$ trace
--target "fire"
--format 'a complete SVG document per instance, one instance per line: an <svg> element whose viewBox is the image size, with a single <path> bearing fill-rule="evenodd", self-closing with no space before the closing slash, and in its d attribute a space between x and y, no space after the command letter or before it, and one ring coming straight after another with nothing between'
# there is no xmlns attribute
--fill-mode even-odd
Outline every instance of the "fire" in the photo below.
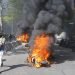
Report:
<svg viewBox="0 0 75 75"><path fill-rule="evenodd" d="M22 33L24 34L19 35L16 39L21 42L25 42L23 43L28 42L29 36L27 33Z"/></svg>
<svg viewBox="0 0 75 75"><path fill-rule="evenodd" d="M50 33L50 35L45 33L42 34L38 36L35 37L37 38L35 38L33 47L31 48L32 50L28 58L27 57L28 62L33 63L34 66L37 67L41 67L41 66L44 61L48 63L49 65L50 63L50 62L49 58L50 60L53 55L52 49L51 49L54 41L53 37L52 37Z"/></svg>

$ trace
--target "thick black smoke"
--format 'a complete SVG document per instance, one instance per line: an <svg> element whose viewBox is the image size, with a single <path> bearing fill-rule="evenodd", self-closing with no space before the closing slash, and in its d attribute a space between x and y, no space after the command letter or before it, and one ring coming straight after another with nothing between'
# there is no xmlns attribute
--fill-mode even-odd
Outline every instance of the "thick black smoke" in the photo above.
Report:
<svg viewBox="0 0 75 75"><path fill-rule="evenodd" d="M19 23L18 26L19 29L17 34L25 32L31 32L32 30L32 35L30 39L30 43L29 41L30 45L31 45L34 39L34 38L36 35L41 33L42 32L57 33L61 32L62 30L64 19L68 17L70 13L71 12L69 8L71 7L69 6L67 0L24 0L24 2L22 18L21 18Z"/></svg>
<svg viewBox="0 0 75 75"><path fill-rule="evenodd" d="M23 1L23 13L21 14L23 16L20 18L20 21L19 21L17 26L18 26L18 31L17 31L17 35L21 34L23 32L26 30L26 32L30 31L31 28L33 28L33 26L32 26L35 21L37 17L37 15L41 9L43 8L44 5L47 0L22 0ZM26 30L28 28L28 30ZM29 29L30 28L30 29Z"/></svg>
<svg viewBox="0 0 75 75"><path fill-rule="evenodd" d="M31 38L29 44L32 45L34 40L35 36L41 33L42 32L55 33L56 33L60 32L62 24L62 20L60 19L61 18L56 15L48 11L43 10L41 11L40 11L36 20L33 26L34 26L34 30L33 30Z"/></svg>

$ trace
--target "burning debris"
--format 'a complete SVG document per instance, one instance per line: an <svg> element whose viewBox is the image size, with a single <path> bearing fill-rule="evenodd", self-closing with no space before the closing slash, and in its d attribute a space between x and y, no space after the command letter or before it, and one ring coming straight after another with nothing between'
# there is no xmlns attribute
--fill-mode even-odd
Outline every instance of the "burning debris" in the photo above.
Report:
<svg viewBox="0 0 75 75"><path fill-rule="evenodd" d="M24 33L18 36L17 37L16 39L21 42L23 43L27 43L29 38L29 35L26 33Z"/></svg>
<svg viewBox="0 0 75 75"><path fill-rule="evenodd" d="M70 16L71 16L69 12L70 10L71 9L67 8L69 6L67 0L30 0L30 1L28 0L26 1L24 1L23 11L22 15L22 19L21 17L18 25L19 30L17 31L18 33L16 34L19 34L20 32L21 35L17 37L17 40L23 42L23 43L27 42L29 38L30 38L29 42L29 46L31 51L29 54L28 58L27 59L30 64L31 62L33 66L34 65L36 67L41 67L43 63L43 62L47 62L45 63L50 64L52 56L53 56L52 46L54 43L54 36L53 38L52 34L45 34L48 33L53 33L58 35L55 37L59 37L59 35L57 34L62 33L63 29L64 21L66 19ZM31 38L28 34L27 35L28 32L31 36ZM27 34L24 34L22 33L25 33ZM44 32L46 33L41 33Z"/></svg>
<svg viewBox="0 0 75 75"><path fill-rule="evenodd" d="M46 64L50 65L52 61L51 62L52 55L53 57L53 52L52 47L54 42L54 38L53 38L52 34L49 34L43 33L41 34L36 36L34 42L33 46L29 49L31 49L31 53L30 51L28 58L27 57L27 61L33 65L33 66L38 67L36 68L43 66L41 65Z"/></svg>

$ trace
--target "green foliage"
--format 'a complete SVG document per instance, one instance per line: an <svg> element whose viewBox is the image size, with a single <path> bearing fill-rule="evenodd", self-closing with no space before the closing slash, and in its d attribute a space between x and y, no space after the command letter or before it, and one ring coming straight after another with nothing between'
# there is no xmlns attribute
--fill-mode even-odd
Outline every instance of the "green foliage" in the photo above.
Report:
<svg viewBox="0 0 75 75"><path fill-rule="evenodd" d="M8 5L7 10L8 8L7 15L5 16L3 16L3 20L8 23L14 21L16 20L14 19L18 19L22 13L23 3L22 5L22 0L8 0Z"/></svg>
<svg viewBox="0 0 75 75"><path fill-rule="evenodd" d="M12 21L14 19L13 16L3 16L3 20L8 23Z"/></svg>

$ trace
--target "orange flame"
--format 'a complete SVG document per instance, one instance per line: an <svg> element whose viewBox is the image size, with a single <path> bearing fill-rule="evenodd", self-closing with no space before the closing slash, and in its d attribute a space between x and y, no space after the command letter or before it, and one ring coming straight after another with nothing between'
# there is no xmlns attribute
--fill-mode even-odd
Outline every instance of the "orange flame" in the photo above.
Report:
<svg viewBox="0 0 75 75"><path fill-rule="evenodd" d="M53 43L53 38L52 37L48 37L50 36L48 35L44 33L42 34L41 35L36 37L34 42L34 46L32 47L42 49L48 49L50 46L51 48L51 46Z"/></svg>
<svg viewBox="0 0 75 75"><path fill-rule="evenodd" d="M37 63L40 63L35 65L36 67L40 67L42 62L45 61L47 61L49 64L48 58L51 58L53 54L52 50L51 49L52 45L54 41L52 36L47 35L47 34L44 33L42 34L41 35L36 37L34 41L34 45L33 45L31 54L30 54L28 59L30 63L31 61L32 63L32 61L33 57ZM32 59L30 59L31 57ZM49 49L50 49L50 50L49 51Z"/></svg>
<svg viewBox="0 0 75 75"><path fill-rule="evenodd" d="M21 42L25 42L23 43L28 42L29 37L30 36L26 33L19 35L16 39Z"/></svg>

